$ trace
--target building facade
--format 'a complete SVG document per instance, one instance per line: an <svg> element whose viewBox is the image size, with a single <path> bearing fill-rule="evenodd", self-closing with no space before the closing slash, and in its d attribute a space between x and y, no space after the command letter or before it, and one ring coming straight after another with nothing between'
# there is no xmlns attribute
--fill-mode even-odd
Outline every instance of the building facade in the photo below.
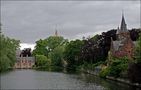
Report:
<svg viewBox="0 0 141 90"><path fill-rule="evenodd" d="M117 57L117 58L126 56L130 59L132 59L134 55L134 52L135 42L132 41L130 35L129 30L128 32L127 27L124 17L124 15L122 15L122 19L120 28L118 27L116 34L117 40L113 41L112 37L111 40L111 46L110 51L112 55L112 56Z"/></svg>
<svg viewBox="0 0 141 90"><path fill-rule="evenodd" d="M14 68L19 69L29 69L33 68L33 65L35 65L35 58L33 57L17 57L17 60L15 64Z"/></svg>
<svg viewBox="0 0 141 90"><path fill-rule="evenodd" d="M33 68L33 65L35 65L35 58L31 56L26 55L26 57L21 54L23 52L19 50L17 50L16 55L16 61L14 67L14 68L19 69L29 69Z"/></svg>

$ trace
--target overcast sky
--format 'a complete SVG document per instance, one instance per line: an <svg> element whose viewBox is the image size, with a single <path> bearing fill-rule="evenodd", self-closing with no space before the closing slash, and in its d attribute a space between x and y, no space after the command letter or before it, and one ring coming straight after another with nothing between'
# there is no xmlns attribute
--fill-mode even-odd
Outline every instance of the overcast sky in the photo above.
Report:
<svg viewBox="0 0 141 90"><path fill-rule="evenodd" d="M124 10L124 14L128 29L129 28L139 28L140 26L140 1L2 1L1 4L1 15L2 31L4 34L8 36L19 40L23 43L34 43L41 38L45 38L51 35L54 35L55 29L55 27L58 31L59 35L63 36L66 38L70 39L81 38L84 36L88 37L89 35L91 36L101 32L116 28L120 25L121 20L121 16L122 10Z"/></svg>

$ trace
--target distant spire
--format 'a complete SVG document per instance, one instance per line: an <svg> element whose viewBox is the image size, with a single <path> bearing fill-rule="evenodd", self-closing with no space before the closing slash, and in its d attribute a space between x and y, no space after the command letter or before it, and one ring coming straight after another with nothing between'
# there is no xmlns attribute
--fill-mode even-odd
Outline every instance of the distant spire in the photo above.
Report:
<svg viewBox="0 0 141 90"><path fill-rule="evenodd" d="M125 31L127 31L126 22L125 24L124 14L122 10L122 19L121 23L120 30L124 32Z"/></svg>
<svg viewBox="0 0 141 90"><path fill-rule="evenodd" d="M55 36L58 36L58 33L56 29L55 32Z"/></svg>
<svg viewBox="0 0 141 90"><path fill-rule="evenodd" d="M55 32L55 36L58 36L57 25L56 23Z"/></svg>

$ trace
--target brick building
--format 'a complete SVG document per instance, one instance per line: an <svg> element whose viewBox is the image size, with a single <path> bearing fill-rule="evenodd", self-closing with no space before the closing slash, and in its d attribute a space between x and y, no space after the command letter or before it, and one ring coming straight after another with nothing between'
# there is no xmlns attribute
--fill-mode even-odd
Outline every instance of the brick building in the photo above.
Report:
<svg viewBox="0 0 141 90"><path fill-rule="evenodd" d="M113 41L111 37L111 46L110 51L112 56L117 57L122 57L126 56L130 59L134 58L133 57L134 51L135 42L132 41L130 35L129 30L128 32L127 27L124 17L124 15L122 15L122 19L120 29L119 26L116 33L117 39L118 40Z"/></svg>
<svg viewBox="0 0 141 90"><path fill-rule="evenodd" d="M29 55L27 53L25 57L22 53L22 51L18 50L17 49L16 56L16 61L14 67L14 68L21 69L29 69L33 67L34 64L35 66L35 58L31 56L27 56Z"/></svg>

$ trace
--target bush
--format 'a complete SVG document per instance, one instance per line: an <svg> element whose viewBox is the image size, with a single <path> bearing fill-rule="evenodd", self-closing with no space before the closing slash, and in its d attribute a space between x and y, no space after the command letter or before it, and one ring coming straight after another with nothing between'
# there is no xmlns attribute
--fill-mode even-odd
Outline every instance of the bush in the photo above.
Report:
<svg viewBox="0 0 141 90"><path fill-rule="evenodd" d="M106 78L107 75L108 77L110 70L109 68L106 68L102 70L99 74L100 77L105 78Z"/></svg>
<svg viewBox="0 0 141 90"><path fill-rule="evenodd" d="M110 70L109 73L110 76L119 77L121 73L122 72L127 70L128 64L128 60L125 56L124 58L120 58L118 59L116 58L114 59L109 67Z"/></svg>
<svg viewBox="0 0 141 90"><path fill-rule="evenodd" d="M49 60L46 56L42 55L36 55L36 66L42 68L47 67L51 65L51 60Z"/></svg>
<svg viewBox="0 0 141 90"><path fill-rule="evenodd" d="M116 65L118 66L114 66L110 67L110 71L109 74L110 76L119 77L122 71L124 71L124 69L122 65ZM127 65L126 64L126 66L127 66Z"/></svg>

